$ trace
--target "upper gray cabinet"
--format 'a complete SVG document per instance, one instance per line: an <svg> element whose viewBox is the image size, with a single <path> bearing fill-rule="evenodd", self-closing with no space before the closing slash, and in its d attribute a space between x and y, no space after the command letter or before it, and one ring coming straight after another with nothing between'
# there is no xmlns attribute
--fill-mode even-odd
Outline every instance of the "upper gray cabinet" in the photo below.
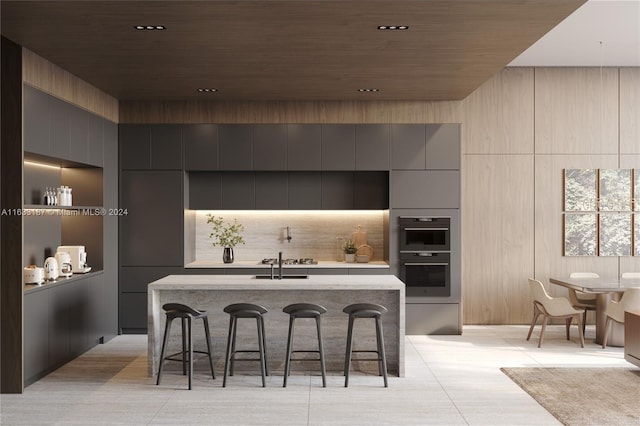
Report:
<svg viewBox="0 0 640 426"><path fill-rule="evenodd" d="M89 131L89 119L90 113L80 108L71 108L69 111L69 127L68 158L73 161L84 163L88 163L89 161L88 143Z"/></svg>
<svg viewBox="0 0 640 426"><path fill-rule="evenodd" d="M252 125L253 157L253 170L283 171L287 169L287 125L273 124Z"/></svg>
<svg viewBox="0 0 640 426"><path fill-rule="evenodd" d="M391 172L391 207L396 208L460 208L460 172L455 170L436 170L418 171L414 170L406 171L400 170Z"/></svg>
<svg viewBox="0 0 640 426"><path fill-rule="evenodd" d="M321 142L322 130L320 125L316 124L289 124L287 127L287 170L294 171L317 171L322 169L322 147Z"/></svg>
<svg viewBox="0 0 640 426"><path fill-rule="evenodd" d="M356 170L379 171L384 171L389 170L390 160L389 146L390 140L390 126L383 124L364 124L355 126L355 148Z"/></svg>
<svg viewBox="0 0 640 426"><path fill-rule="evenodd" d="M346 173L334 172L332 173L322 173L321 178L321 186L322 190L321 199L321 208L327 210L350 210L354 208L354 177L353 173Z"/></svg>
<svg viewBox="0 0 640 426"><path fill-rule="evenodd" d="M49 107L50 117L50 155L57 158L68 159L69 157L69 139L70 135L69 128L69 119L73 106L64 101L54 97L50 97Z"/></svg>
<svg viewBox="0 0 640 426"><path fill-rule="evenodd" d="M242 171L253 170L252 137L252 125L228 125L219 125L219 170Z"/></svg>
<svg viewBox="0 0 640 426"><path fill-rule="evenodd" d="M24 85L24 98L23 127L24 151L46 155L50 155L49 136L50 127L49 104L49 95L27 85Z"/></svg>
<svg viewBox="0 0 640 426"><path fill-rule="evenodd" d="M391 161L392 169L401 170L424 170L426 167L426 140L425 125L419 124L390 124L391 144Z"/></svg>
<svg viewBox="0 0 640 426"><path fill-rule="evenodd" d="M442 169L459 170L461 158L460 151L460 124L430 124L426 126L426 168L432 170Z"/></svg>
<svg viewBox="0 0 640 426"><path fill-rule="evenodd" d="M183 134L185 158L185 170L190 171L213 171L218 170L218 126L214 124L196 124L192 125L183 125Z"/></svg>
<svg viewBox="0 0 640 426"><path fill-rule="evenodd" d="M88 113L88 127L87 160L88 164L102 167L104 164L104 158L105 134L108 130L104 119L98 116ZM113 144L114 150L116 145Z"/></svg>
<svg viewBox="0 0 640 426"><path fill-rule="evenodd" d="M121 170L182 170L182 134L181 125L149 124L121 124L120 129Z"/></svg>
<svg viewBox="0 0 640 426"><path fill-rule="evenodd" d="M332 124L328 125L322 125L322 154L322 170L336 170L350 171L355 170L355 125L347 124Z"/></svg>

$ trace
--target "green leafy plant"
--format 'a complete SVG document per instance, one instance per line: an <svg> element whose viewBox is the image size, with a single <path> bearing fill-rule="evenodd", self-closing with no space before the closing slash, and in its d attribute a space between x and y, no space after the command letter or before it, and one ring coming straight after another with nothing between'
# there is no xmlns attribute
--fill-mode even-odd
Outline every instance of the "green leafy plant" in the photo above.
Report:
<svg viewBox="0 0 640 426"><path fill-rule="evenodd" d="M234 218L233 222L229 223L225 223L222 217L217 217L211 214L207 214L207 223L212 225L212 231L209 237L213 239L212 246L230 247L232 248L239 244L246 244L241 234L245 229L242 224L238 223L237 218Z"/></svg>
<svg viewBox="0 0 640 426"><path fill-rule="evenodd" d="M355 242L350 239L346 241L345 242L343 246L343 250L345 254L355 254L357 251L357 247L355 246Z"/></svg>

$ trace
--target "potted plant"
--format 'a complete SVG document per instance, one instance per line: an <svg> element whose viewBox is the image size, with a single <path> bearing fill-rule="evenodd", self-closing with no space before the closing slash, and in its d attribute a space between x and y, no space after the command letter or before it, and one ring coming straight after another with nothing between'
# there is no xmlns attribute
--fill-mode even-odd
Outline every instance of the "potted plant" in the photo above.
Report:
<svg viewBox="0 0 640 426"><path fill-rule="evenodd" d="M348 262L355 262L355 255L357 251L357 249L353 240L349 239L350 240L346 240L343 246L343 250L345 254L345 261Z"/></svg>
<svg viewBox="0 0 640 426"><path fill-rule="evenodd" d="M233 263L234 257L233 248L239 244L245 244L244 240L241 234L244 232L244 226L238 222L236 217L231 223L225 223L222 217L217 217L212 214L207 214L207 223L212 225L212 231L209 237L213 240L212 244L214 247L219 246L223 247L223 263Z"/></svg>

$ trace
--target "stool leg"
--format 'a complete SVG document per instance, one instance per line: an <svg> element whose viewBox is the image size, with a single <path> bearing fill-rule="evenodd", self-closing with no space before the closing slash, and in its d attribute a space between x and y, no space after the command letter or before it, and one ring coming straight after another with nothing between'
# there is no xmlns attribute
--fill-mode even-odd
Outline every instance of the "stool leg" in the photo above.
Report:
<svg viewBox="0 0 640 426"><path fill-rule="evenodd" d="M263 351L265 368L265 372L266 376L269 376L268 361L266 347L266 335L265 330L264 319L261 315L260 320L260 321L262 332L262 337Z"/></svg>
<svg viewBox="0 0 640 426"><path fill-rule="evenodd" d="M263 330L261 322L261 317L257 317L256 322L258 334L258 342L259 346L260 362L262 381L262 386L266 388L265 367L265 358L264 337Z"/></svg>
<svg viewBox="0 0 640 426"><path fill-rule="evenodd" d="M326 373L324 353L322 333L321 324L321 317L318 315L316 318L317 331L318 337L319 353L321 368L322 379L323 383L323 387L326 387Z"/></svg>
<svg viewBox="0 0 640 426"><path fill-rule="evenodd" d="M185 318L181 318L182 336L182 359L183 375L187 375L186 366L186 354L187 350L186 345L186 333Z"/></svg>
<svg viewBox="0 0 640 426"><path fill-rule="evenodd" d="M287 379L290 373L290 367L291 357L292 345L294 326L294 317L290 316L288 335L286 354L284 374L283 387L286 387L287 383Z"/></svg>
<svg viewBox="0 0 640 426"><path fill-rule="evenodd" d="M345 357L344 376L345 374L345 387L348 387L349 375L350 366L351 362L352 351L353 337L353 331L354 319L350 314L348 326L347 345Z"/></svg>
<svg viewBox="0 0 640 426"><path fill-rule="evenodd" d="M231 315L230 320L228 336L226 353L225 358L225 363L223 379L223 387L226 387L226 382L227 378L230 359L232 355L231 349L232 341L235 332L234 328L235 324L234 317Z"/></svg>
<svg viewBox="0 0 640 426"><path fill-rule="evenodd" d="M232 376L234 375L235 358L236 352L236 344L237 330L237 326L238 318L234 316L233 319L234 328L233 329L233 336L231 344L230 370L229 375Z"/></svg>
<svg viewBox="0 0 640 426"><path fill-rule="evenodd" d="M160 356L159 363L157 378L157 385L161 384L160 383L163 366L166 346L170 332L171 325L172 323L172 319L167 318L166 321L164 334L162 347Z"/></svg>
<svg viewBox="0 0 640 426"><path fill-rule="evenodd" d="M210 366L212 374L212 378L215 379L215 375L214 366L212 355L212 348L208 318L204 316L203 321L204 327L208 353Z"/></svg>
<svg viewBox="0 0 640 426"><path fill-rule="evenodd" d="M384 386L388 388L387 371L387 366L384 346L384 342L382 326L380 317L376 317L375 322L376 320L376 332L378 343L378 350L380 351L379 355L381 359L382 365L382 369L384 380Z"/></svg>
<svg viewBox="0 0 640 426"><path fill-rule="evenodd" d="M187 319L188 327L187 325L188 331L188 348L189 352L188 359L188 365L189 369L188 374L188 386L190 391L192 388L193 364L193 347L192 324L192 319L190 315Z"/></svg>

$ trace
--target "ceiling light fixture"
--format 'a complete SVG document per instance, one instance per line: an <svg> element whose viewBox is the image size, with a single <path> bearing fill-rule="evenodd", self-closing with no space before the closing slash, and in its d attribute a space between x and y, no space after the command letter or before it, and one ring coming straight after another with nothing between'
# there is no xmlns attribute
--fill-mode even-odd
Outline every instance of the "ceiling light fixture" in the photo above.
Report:
<svg viewBox="0 0 640 426"><path fill-rule="evenodd" d="M409 28L409 26L405 25L381 25L376 28L379 30L408 30Z"/></svg>
<svg viewBox="0 0 640 426"><path fill-rule="evenodd" d="M361 88L357 90L360 92L377 92L380 90L376 88Z"/></svg>
<svg viewBox="0 0 640 426"><path fill-rule="evenodd" d="M214 88L198 88L197 91L202 93L207 92L217 92L218 90Z"/></svg>
<svg viewBox="0 0 640 426"><path fill-rule="evenodd" d="M163 25L135 25L134 28L135 29L140 31L143 30L164 30L167 28Z"/></svg>

